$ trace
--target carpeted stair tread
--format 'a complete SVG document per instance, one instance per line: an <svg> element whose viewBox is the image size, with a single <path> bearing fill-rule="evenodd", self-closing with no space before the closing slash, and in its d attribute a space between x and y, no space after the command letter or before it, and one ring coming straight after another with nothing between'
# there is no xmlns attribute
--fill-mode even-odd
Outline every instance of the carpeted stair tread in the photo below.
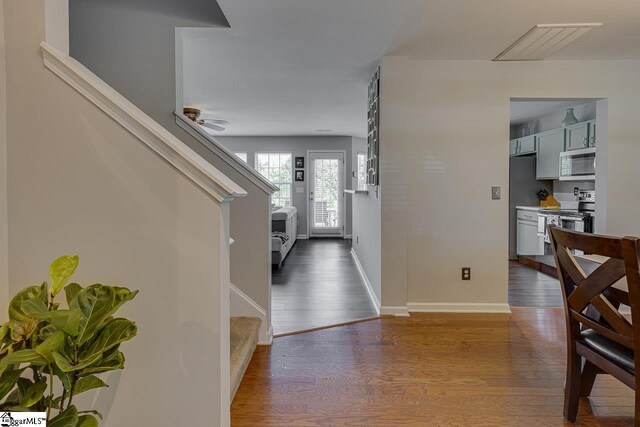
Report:
<svg viewBox="0 0 640 427"><path fill-rule="evenodd" d="M260 318L250 317L231 317L230 322L230 356L231 378L231 399L232 401L237 391L254 352L257 346L259 330L261 323Z"/></svg>

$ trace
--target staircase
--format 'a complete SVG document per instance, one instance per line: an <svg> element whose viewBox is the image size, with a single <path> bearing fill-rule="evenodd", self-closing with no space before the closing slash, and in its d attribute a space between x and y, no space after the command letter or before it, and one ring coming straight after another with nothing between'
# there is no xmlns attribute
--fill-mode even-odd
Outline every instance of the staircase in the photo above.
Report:
<svg viewBox="0 0 640 427"><path fill-rule="evenodd" d="M257 346L259 330L261 323L261 319L254 317L231 317L230 322L230 368L231 378L231 402L237 391L254 352Z"/></svg>

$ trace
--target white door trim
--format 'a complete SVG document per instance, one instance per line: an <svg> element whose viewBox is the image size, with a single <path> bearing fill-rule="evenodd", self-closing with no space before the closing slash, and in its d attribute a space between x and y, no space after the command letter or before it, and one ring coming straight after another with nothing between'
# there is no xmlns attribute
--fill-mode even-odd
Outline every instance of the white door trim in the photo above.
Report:
<svg viewBox="0 0 640 427"><path fill-rule="evenodd" d="M306 178L307 214L307 231L306 235L310 237L321 237L319 236L311 236L311 212L310 193L311 173L310 175L311 167L311 160L310 158L312 153L343 153L343 195L342 193L343 201L341 205L341 211L343 226L341 234L331 235L325 237L344 237L346 230L346 200L344 194L344 190L346 187L346 172L347 150L322 150L314 149L312 150L307 150L306 159L307 166L305 169Z"/></svg>

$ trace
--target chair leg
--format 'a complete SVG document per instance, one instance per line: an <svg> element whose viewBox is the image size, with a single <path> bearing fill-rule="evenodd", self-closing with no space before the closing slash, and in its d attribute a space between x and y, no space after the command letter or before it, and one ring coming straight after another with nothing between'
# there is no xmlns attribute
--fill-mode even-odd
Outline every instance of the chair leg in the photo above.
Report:
<svg viewBox="0 0 640 427"><path fill-rule="evenodd" d="M565 388L564 409L564 415L566 419L573 422L577 416L581 388L582 364L581 356L569 349L570 354L568 355L567 362L567 368Z"/></svg>
<svg viewBox="0 0 640 427"><path fill-rule="evenodd" d="M597 374L601 371L594 364L587 360L585 360L582 372L581 385L581 389L580 396L585 397L590 396L592 390L594 385Z"/></svg>

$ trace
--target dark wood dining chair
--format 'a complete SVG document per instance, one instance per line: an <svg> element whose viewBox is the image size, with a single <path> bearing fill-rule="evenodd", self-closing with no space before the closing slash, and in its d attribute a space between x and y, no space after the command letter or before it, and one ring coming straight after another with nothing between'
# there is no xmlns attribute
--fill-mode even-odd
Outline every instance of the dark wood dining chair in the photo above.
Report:
<svg viewBox="0 0 640 427"><path fill-rule="evenodd" d="M613 376L636 391L635 396L635 424L640 423L639 377L635 374L640 364L640 239L633 237L620 238L569 231L550 226L549 233L563 293L567 335L567 365L564 404L564 417L575 422L578 410L579 397L590 395L597 375L605 373ZM585 274L572 253L572 248L588 254L599 255L609 258L589 275ZM621 303L631 307L631 323L619 310ZM612 286L626 277L628 291Z"/></svg>

